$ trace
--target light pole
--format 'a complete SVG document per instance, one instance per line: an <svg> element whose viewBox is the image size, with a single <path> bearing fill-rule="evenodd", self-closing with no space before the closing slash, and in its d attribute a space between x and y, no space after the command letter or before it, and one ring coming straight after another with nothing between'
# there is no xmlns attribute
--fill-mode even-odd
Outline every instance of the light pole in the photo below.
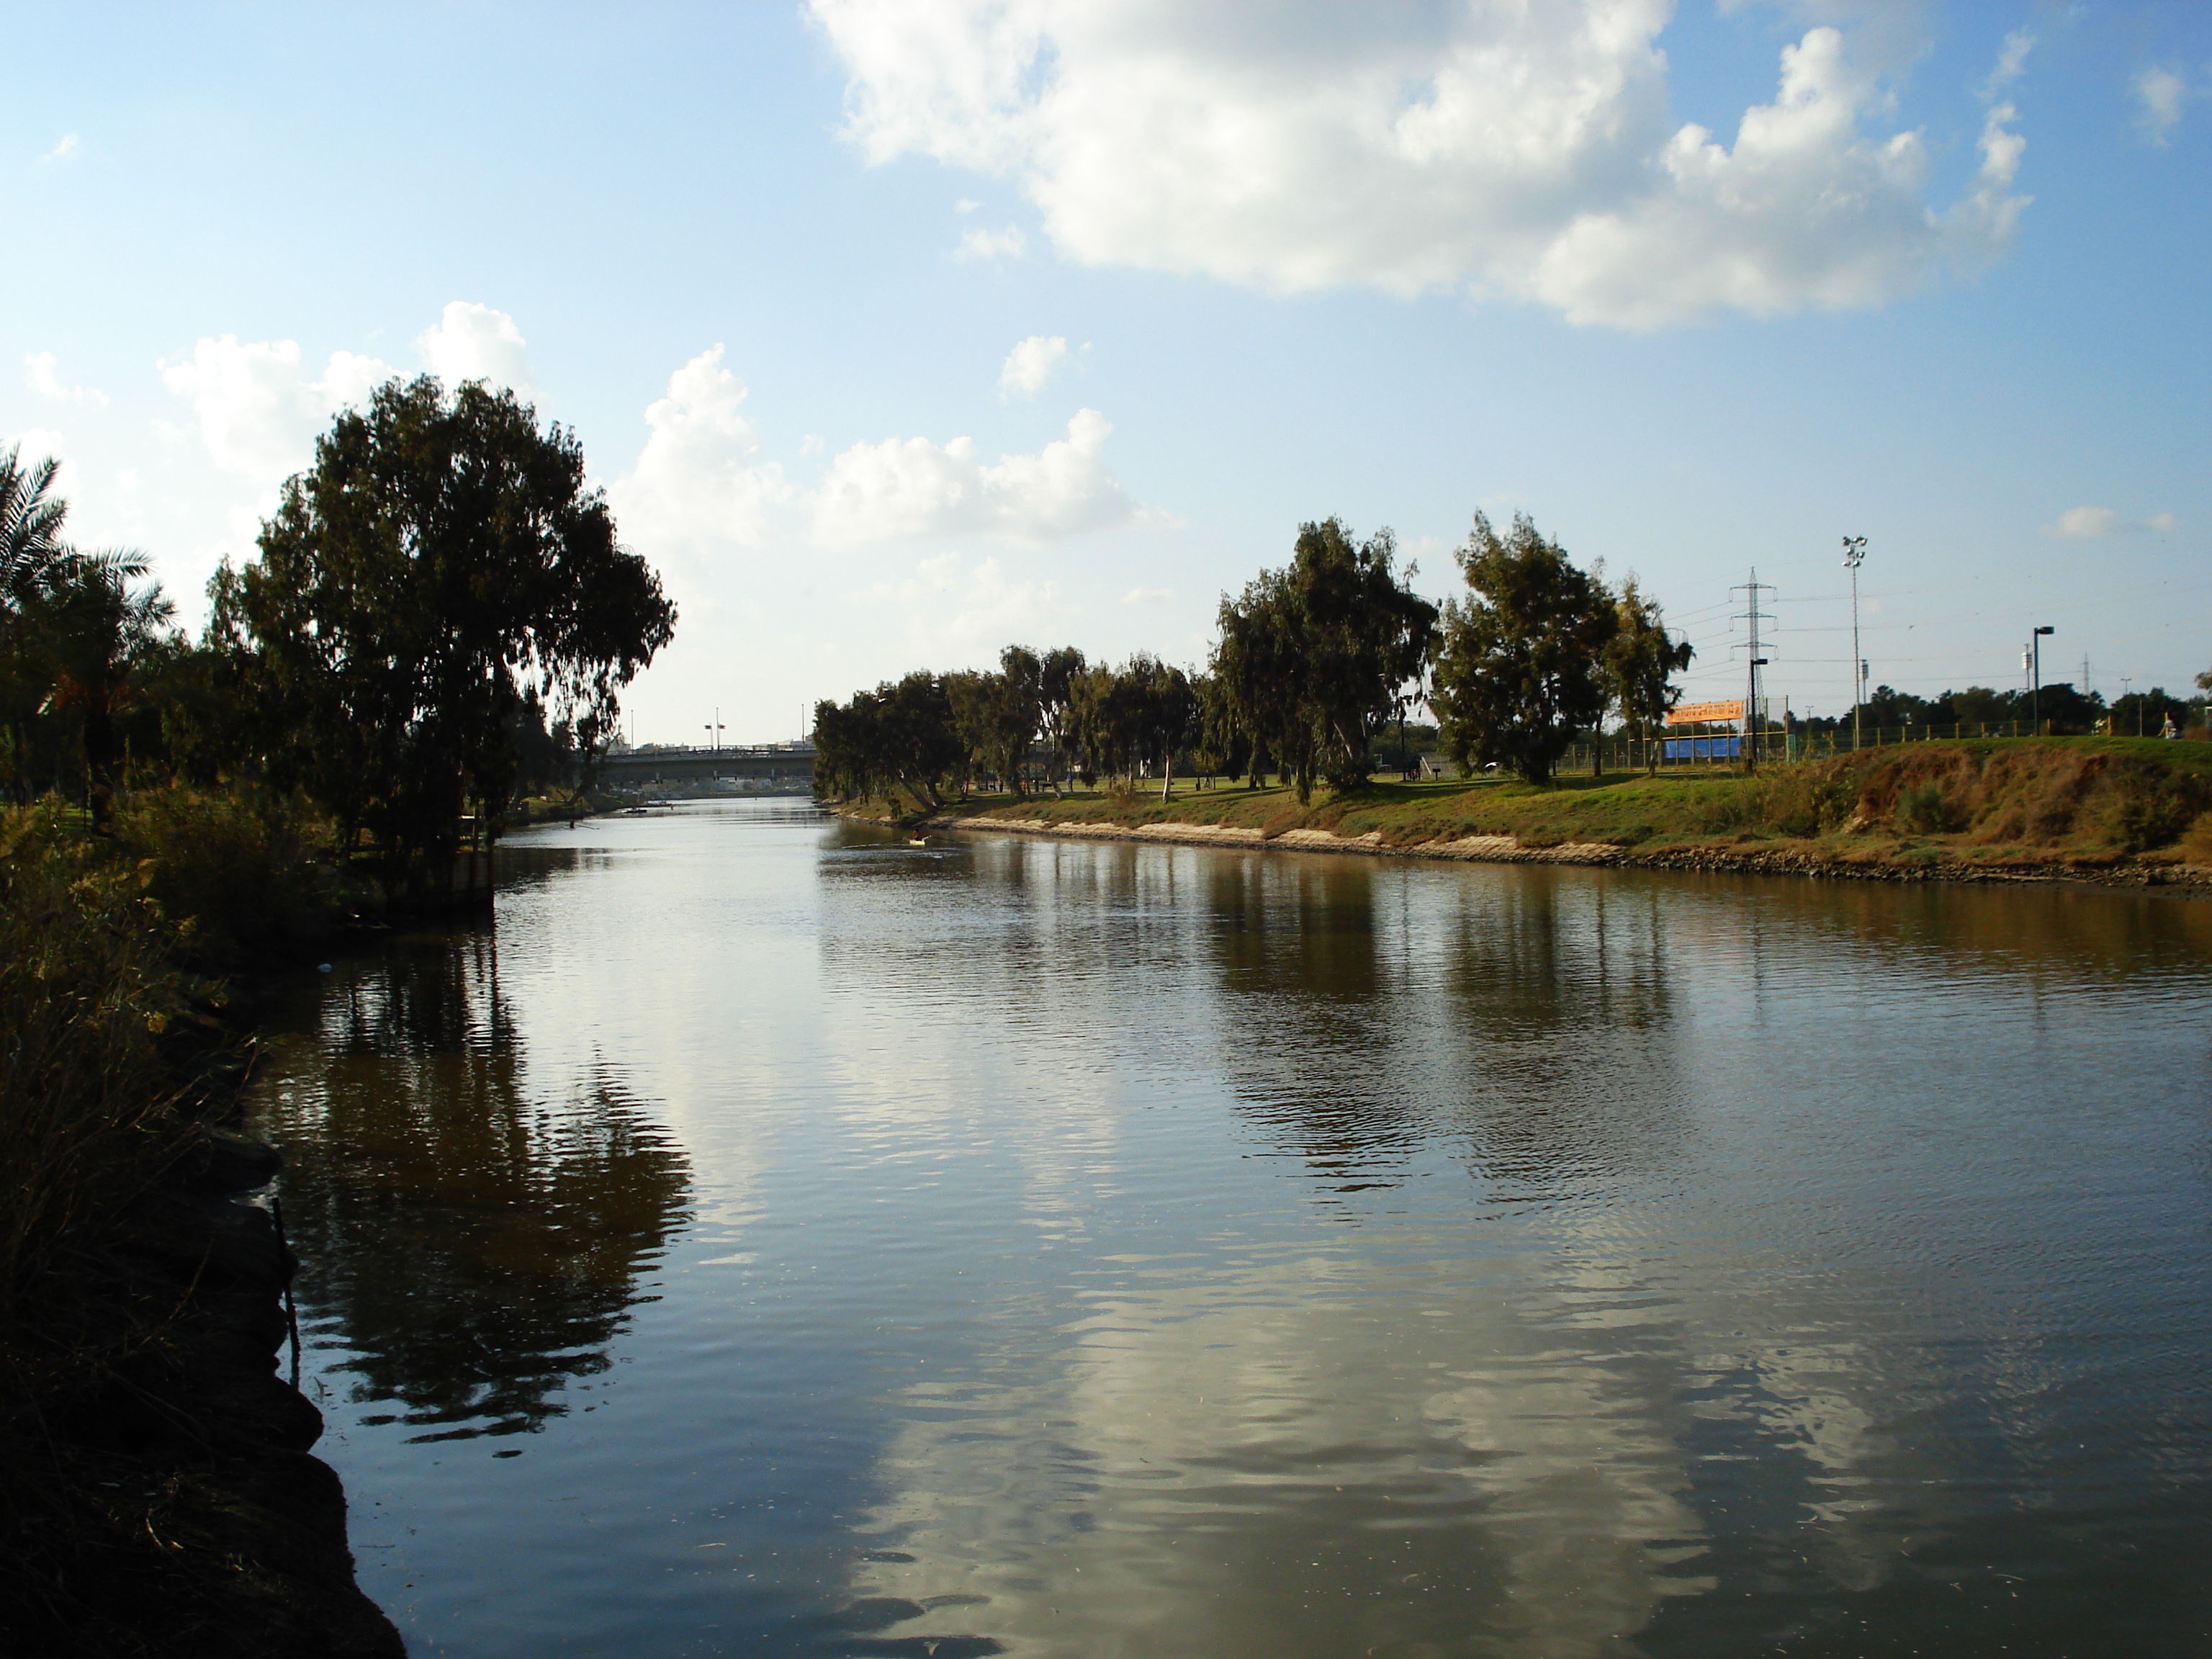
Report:
<svg viewBox="0 0 2212 1659"><path fill-rule="evenodd" d="M2033 628L2031 644L2033 659L2031 691L2032 735L2041 736L2039 715L2039 642L2041 637L2055 634L2054 627L2045 625Z"/></svg>
<svg viewBox="0 0 2212 1659"><path fill-rule="evenodd" d="M725 727L719 719L719 707L714 709L715 719L703 727L710 733L710 751L718 755L720 733Z"/></svg>
<svg viewBox="0 0 2212 1659"><path fill-rule="evenodd" d="M2131 684L2132 676L2122 676L2124 689L2124 702L2128 695L2128 689ZM2137 735L2141 736L2142 726L2142 705L2138 705L2138 727ZM2116 730L2112 734L2117 735Z"/></svg>
<svg viewBox="0 0 2212 1659"><path fill-rule="evenodd" d="M1860 744L1860 709L1863 702L1866 664L1861 653L1857 581L1858 571L1865 556L1867 538L1846 536L1842 538L1844 562L1850 574L1852 596L1854 696L1854 751Z"/></svg>
<svg viewBox="0 0 2212 1659"><path fill-rule="evenodd" d="M1756 724L1758 702L1759 670L1768 665L1769 659L1763 657L1754 657L1749 659L1745 725L1746 737L1746 775L1754 772L1758 742Z"/></svg>

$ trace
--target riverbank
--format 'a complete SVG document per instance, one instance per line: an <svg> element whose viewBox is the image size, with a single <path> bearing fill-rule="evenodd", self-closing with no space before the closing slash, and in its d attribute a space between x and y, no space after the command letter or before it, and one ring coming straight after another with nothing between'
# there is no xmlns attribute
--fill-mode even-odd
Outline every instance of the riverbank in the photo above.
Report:
<svg viewBox="0 0 2212 1659"><path fill-rule="evenodd" d="M340 919L343 885L310 866L298 826L266 804L178 791L131 802L100 838L52 803L0 816L0 1088L6 1132L0 1150L0 1626L21 1651L88 1658L315 1654L387 1659L404 1651L394 1629L355 1584L337 1478L308 1452L323 1428L317 1410L276 1373L293 1334L285 1297L295 1265L270 1212L250 1199L281 1167L276 1152L234 1133L251 1054L237 969L288 958Z"/></svg>
<svg viewBox="0 0 2212 1659"><path fill-rule="evenodd" d="M2069 881L2212 891L2212 744L2093 738L1921 743L1776 768L1753 775L1716 770L1562 777L1545 789L1500 779L1384 784L1301 805L1290 788L1183 787L1164 802L1155 792L1102 792L1061 799L987 797L926 813L896 812L884 802L855 805L853 814L943 829L1492 861L1600 864L1880 880Z"/></svg>

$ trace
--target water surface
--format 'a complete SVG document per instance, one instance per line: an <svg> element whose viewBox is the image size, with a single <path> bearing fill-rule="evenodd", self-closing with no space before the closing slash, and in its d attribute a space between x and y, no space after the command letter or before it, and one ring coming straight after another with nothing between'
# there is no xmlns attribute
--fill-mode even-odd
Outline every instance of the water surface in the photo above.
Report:
<svg viewBox="0 0 2212 1659"><path fill-rule="evenodd" d="M531 832L507 848L495 924L394 940L305 992L260 1091L261 1124L293 1161L283 1185L328 1456L346 1479L362 1580L422 1655L1119 1656L2033 1655L2212 1652L2212 903L2095 891L1915 888L973 837L925 850L790 802L754 800Z"/></svg>

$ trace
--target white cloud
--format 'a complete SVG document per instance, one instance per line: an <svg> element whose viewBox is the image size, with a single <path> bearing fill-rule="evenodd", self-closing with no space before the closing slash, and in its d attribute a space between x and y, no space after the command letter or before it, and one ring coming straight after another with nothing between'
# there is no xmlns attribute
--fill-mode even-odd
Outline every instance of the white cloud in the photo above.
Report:
<svg viewBox="0 0 2212 1659"><path fill-rule="evenodd" d="M95 389L64 384L58 374L57 356L52 352L27 353L23 358L25 387L48 399L95 408L106 406L109 400L106 394Z"/></svg>
<svg viewBox="0 0 2212 1659"><path fill-rule="evenodd" d="M860 596L875 605L895 606L906 618L903 643L911 660L953 666L964 663L990 665L1007 641L1048 638L1066 632L1079 614L1079 608L1065 600L1054 582L1011 580L996 558L985 557L963 572L959 555L946 552L922 561L906 580L873 584Z"/></svg>
<svg viewBox="0 0 2212 1659"><path fill-rule="evenodd" d="M978 228L969 229L963 234L954 258L963 259L990 259L1002 257L1018 258L1024 252L1026 245L1024 234L1018 227L1008 225L997 232Z"/></svg>
<svg viewBox="0 0 2212 1659"><path fill-rule="evenodd" d="M2191 90L2181 76L2165 67L2154 65L2141 70L2131 87L2139 106L2136 124L2138 131L2148 143L2162 147L2167 144L2180 118L2184 105L2191 97Z"/></svg>
<svg viewBox="0 0 2212 1659"><path fill-rule="evenodd" d="M446 304L440 321L416 338L415 344L427 368L450 388L465 380L482 380L495 389L511 389L526 401L535 396L534 380L524 350L526 343L511 315L478 303L454 301Z"/></svg>
<svg viewBox="0 0 2212 1659"><path fill-rule="evenodd" d="M2051 524L2044 527L2044 533L2063 538L2094 538L2110 535L2118 523L2118 515L2112 508L2093 506L2082 506L2066 510Z"/></svg>
<svg viewBox="0 0 2212 1659"><path fill-rule="evenodd" d="M811 0L813 12L849 69L848 132L875 161L911 152L1018 182L1065 258L1196 274L1281 292L1361 283L1405 295L1441 290L1541 301L1577 322L1651 328L1720 308L1769 313L1881 303L1952 263L1974 264L2002 250L2022 202L2008 194L2019 143L1994 118L1982 137L1983 171L1968 201L1940 214L1926 205L1927 155L1917 132L1863 137L1859 124L1887 103L1872 75L1848 61L1841 33L1816 27L1784 52L1777 100L1746 111L1732 148L1694 125L1668 131L1665 58L1655 42L1671 10L1666 0L1468 0L1459 6L1201 8L1155 0Z"/></svg>
<svg viewBox="0 0 2212 1659"><path fill-rule="evenodd" d="M29 428L0 440L0 450L17 448L20 465L26 469L39 461L50 458L60 464L57 479L65 483L73 471L63 434L47 428ZM67 499L70 492L58 483L53 493Z"/></svg>
<svg viewBox="0 0 2212 1659"><path fill-rule="evenodd" d="M2053 522L2042 527L2045 535L2068 539L2097 539L2117 534L2134 534L2171 532L2176 522L2172 514L2162 511L2141 520L2125 520L2112 507L2085 505L2064 510Z"/></svg>
<svg viewBox="0 0 2212 1659"><path fill-rule="evenodd" d="M165 386L191 406L200 441L219 467L252 481L264 495L312 460L313 441L341 409L364 404L375 388L400 372L378 358L342 350L331 353L319 378L310 379L296 341L244 342L228 334L200 338L189 356L158 365ZM521 337L511 316L480 305L454 301L415 343L427 368L451 386L463 380L481 379L529 397L533 387Z"/></svg>
<svg viewBox="0 0 2212 1659"><path fill-rule="evenodd" d="M1097 411L1085 408L1069 421L1066 438L1048 443L1036 455L1006 454L994 466L979 464L972 440L961 436L941 447L919 437L856 444L836 456L813 501L813 538L823 546L851 546L923 534L990 534L1034 545L1086 532L1157 520L1158 516L1133 504L1103 462L1103 446L1112 427Z"/></svg>
<svg viewBox="0 0 2212 1659"><path fill-rule="evenodd" d="M1146 605L1166 603L1175 599L1175 590L1164 588L1148 588L1140 586L1130 589L1123 597L1122 603L1131 605Z"/></svg>
<svg viewBox="0 0 2212 1659"><path fill-rule="evenodd" d="M1065 337L1034 335L1023 339L1008 353L998 380L1000 396L1033 396L1044 386L1068 353Z"/></svg>
<svg viewBox="0 0 2212 1659"><path fill-rule="evenodd" d="M753 426L738 412L748 390L723 364L724 347L719 343L672 374L665 396L649 405L644 415L651 431L633 469L610 486L609 495L625 541L653 556L671 549L759 544L767 538L766 509L790 495L779 465L754 463L760 445Z"/></svg>
<svg viewBox="0 0 2212 1659"><path fill-rule="evenodd" d="M2023 30L2013 30L2005 35L1996 65L1978 93L1984 102L1994 101L2003 90L2023 74L2027 58L2037 42L2038 37Z"/></svg>
<svg viewBox="0 0 2212 1659"><path fill-rule="evenodd" d="M42 163L53 163L74 159L82 150L80 137L74 131L63 136L50 149L40 155L40 159Z"/></svg>
<svg viewBox="0 0 2212 1659"><path fill-rule="evenodd" d="M396 372L378 360L342 351L332 353L319 380L307 380L297 342L288 340L241 343L234 334L200 338L189 357L158 366L167 391L191 404L202 442L217 465L269 489L310 462L314 438L339 409L362 401L374 387Z"/></svg>

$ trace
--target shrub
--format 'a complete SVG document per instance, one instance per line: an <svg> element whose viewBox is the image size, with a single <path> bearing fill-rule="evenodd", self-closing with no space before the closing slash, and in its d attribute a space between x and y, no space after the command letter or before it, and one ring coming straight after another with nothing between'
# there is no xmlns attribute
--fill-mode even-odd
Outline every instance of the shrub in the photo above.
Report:
<svg viewBox="0 0 2212 1659"><path fill-rule="evenodd" d="M318 854L323 827L300 800L246 787L210 793L174 785L135 793L119 805L115 823L118 843L148 866L147 889L173 918L189 919L194 956L222 966L314 939L326 933L334 917L366 896L348 894L337 865Z"/></svg>
<svg viewBox="0 0 2212 1659"><path fill-rule="evenodd" d="M1961 813L1948 800L1941 783L1932 781L1906 787L1899 795L1895 816L1899 827L1911 833L1923 835L1948 834L1960 827Z"/></svg>
<svg viewBox="0 0 2212 1659"><path fill-rule="evenodd" d="M2212 811L2208 811L2198 817L2191 827L2179 839L2179 849L2188 861L2193 864L2212 865Z"/></svg>
<svg viewBox="0 0 2212 1659"><path fill-rule="evenodd" d="M147 889L150 866L98 859L69 833L54 807L11 811L0 819L0 1326L11 1349L23 1332L25 1305L46 1279L65 1241L82 1242L151 1179L171 1104L159 1045L164 1033L192 1012L184 981L167 959L179 932Z"/></svg>
<svg viewBox="0 0 2212 1659"><path fill-rule="evenodd" d="M2160 777L2151 766L2138 762L2114 769L2113 784L2101 817L2109 839L2124 852L2135 853L2170 845L2179 840L2212 803L2212 787L2201 775L2169 773Z"/></svg>
<svg viewBox="0 0 2212 1659"><path fill-rule="evenodd" d="M1855 777L1848 767L1832 762L1798 765L1773 775L1767 785L1764 817L1766 825L1786 836L1807 837L1832 831L1849 821L1859 793Z"/></svg>

